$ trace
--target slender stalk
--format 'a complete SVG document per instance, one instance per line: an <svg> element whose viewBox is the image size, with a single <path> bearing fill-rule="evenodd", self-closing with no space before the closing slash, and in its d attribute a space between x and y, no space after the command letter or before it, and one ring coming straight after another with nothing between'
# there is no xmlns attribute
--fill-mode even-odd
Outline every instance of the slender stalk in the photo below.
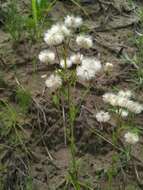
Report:
<svg viewBox="0 0 143 190"><path fill-rule="evenodd" d="M71 127L71 135L70 139L71 137L70 142L71 140L70 148L72 159L72 166L74 178L77 179L78 177L78 173L77 168L75 155L76 153L75 141L74 134L74 126L72 122Z"/></svg>
<svg viewBox="0 0 143 190"><path fill-rule="evenodd" d="M59 64L60 62L60 58L58 50L58 49L55 45L55 50L58 60Z"/></svg>
<svg viewBox="0 0 143 190"><path fill-rule="evenodd" d="M69 136L70 143L69 150L70 148L72 163L72 168L71 175L73 178L74 182L77 181L78 174L77 169L75 154L76 154L75 142L74 133L74 122L75 121L71 120L70 116L71 118L71 111L74 111L71 109L72 103L70 89L71 89L71 85L69 79L67 75L67 58L68 48L65 43L64 45L63 43L63 52L64 56L65 70L64 69L65 73L65 77L67 85L68 91L68 103L69 111L70 131L70 138ZM77 188L79 185L80 184L76 184Z"/></svg>
<svg viewBox="0 0 143 190"><path fill-rule="evenodd" d="M65 114L64 103L62 106L62 112L63 120L64 134L64 144L67 145L67 140L66 127L66 123Z"/></svg>
<svg viewBox="0 0 143 190"><path fill-rule="evenodd" d="M65 75L67 71L67 49L65 44L63 44L63 51L64 57L65 69Z"/></svg>
<svg viewBox="0 0 143 190"><path fill-rule="evenodd" d="M63 119L64 131L64 142L66 146L67 144L67 131L66 126L65 122L66 124L65 118L64 103L65 102L62 102L63 106L62 111L63 115ZM64 61L65 65L64 74L64 79L66 82L67 79L67 75L66 77L67 71L67 64L66 60L67 58L67 54L66 49L64 43L63 45L63 49ZM56 52L58 56L59 62L60 64L60 60L57 49L56 47ZM68 101L69 99L69 93L68 94ZM67 91L69 92L69 90ZM68 85L68 82L67 83Z"/></svg>

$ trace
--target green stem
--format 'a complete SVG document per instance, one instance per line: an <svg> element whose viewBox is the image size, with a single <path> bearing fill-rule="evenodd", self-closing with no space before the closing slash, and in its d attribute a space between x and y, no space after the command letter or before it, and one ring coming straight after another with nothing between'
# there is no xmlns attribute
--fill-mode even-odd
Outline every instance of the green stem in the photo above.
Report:
<svg viewBox="0 0 143 190"><path fill-rule="evenodd" d="M75 142L74 131L74 122L75 118L72 118L71 114L73 114L70 112L73 112L72 107L71 108L73 101L72 103L71 92L71 85L68 74L67 65L67 60L68 46L67 44L63 44L63 54L65 66L64 71L64 79L67 85L68 95L67 94L68 102L68 110L70 111L68 111L70 126L70 130L69 143L70 141L69 149L71 153L72 168L70 172L69 171L70 175L71 181L76 190L80 190L80 188L77 180L78 178L78 171L76 161L76 156L75 158L76 152Z"/></svg>
<svg viewBox="0 0 143 190"><path fill-rule="evenodd" d="M35 30L37 30L38 20L38 13L36 0L32 0L32 11L33 17L35 28Z"/></svg>

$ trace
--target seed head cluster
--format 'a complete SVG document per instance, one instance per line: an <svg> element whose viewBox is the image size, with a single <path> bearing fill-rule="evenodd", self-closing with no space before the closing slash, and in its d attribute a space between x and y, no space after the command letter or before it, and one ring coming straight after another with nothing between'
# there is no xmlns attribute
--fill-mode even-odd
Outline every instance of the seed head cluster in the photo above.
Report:
<svg viewBox="0 0 143 190"><path fill-rule="evenodd" d="M54 91L62 85L62 81L60 76L56 74L51 74L53 75L50 75L48 79L46 79L45 83L48 88L52 91Z"/></svg>
<svg viewBox="0 0 143 190"><path fill-rule="evenodd" d="M82 35L78 35L80 36L77 36L76 41L77 45L81 48L83 48L87 49L92 48L93 44L93 42L91 36Z"/></svg>
<svg viewBox="0 0 143 190"><path fill-rule="evenodd" d="M72 62L73 63L78 65L79 63L80 65L83 59L83 55L79 53L78 53L76 54L71 55L70 59Z"/></svg>
<svg viewBox="0 0 143 190"><path fill-rule="evenodd" d="M143 110L143 105L138 102L135 101L131 99L131 97L132 95L130 91L119 91L119 93L118 94L110 93L105 93L103 96L103 98L104 102L108 103L113 106L116 106L127 109L128 110L131 112L132 112L136 114L140 114Z"/></svg>
<svg viewBox="0 0 143 190"><path fill-rule="evenodd" d="M96 114L96 118L98 122L108 122L109 121L111 117L109 113L104 111L101 111Z"/></svg>
<svg viewBox="0 0 143 190"><path fill-rule="evenodd" d="M127 134L126 132L124 136L126 143L127 141L127 143L132 145L137 143L139 141L139 137L138 134L131 132L127 132Z"/></svg>
<svg viewBox="0 0 143 190"><path fill-rule="evenodd" d="M67 60L62 59L60 62L61 69L62 68L67 68L65 67L70 68L71 67L73 63L72 63L71 59L65 59Z"/></svg>
<svg viewBox="0 0 143 190"><path fill-rule="evenodd" d="M41 77L46 79L45 83L46 87L52 91L55 91L62 86L64 81L69 80L71 75L68 77L62 77L71 71L74 71L74 77L76 73L76 80L81 80L79 81L85 82L89 81L96 77L102 70L109 74L113 69L113 64L109 62L105 63L102 67L101 61L95 57L91 57L84 55L79 51L85 49L86 51L94 46L94 41L92 37L88 35L79 33L79 28L83 25L83 21L81 17L71 15L67 15L63 22L59 22L55 24L49 29L45 32L44 36L44 40L48 48L40 52L39 57L40 62L48 64L54 64L58 62L58 67L55 73L50 75L48 78L47 75L42 75ZM121 90L117 93L105 93L103 96L103 101L117 108L115 112L123 118L127 118L130 112L137 114L140 114L143 110L143 105L138 102L134 100L132 92L128 90ZM101 110L95 116L97 121L105 123L110 121L111 116L108 112ZM126 142L130 144L134 144L138 142L139 138L137 134L131 132L127 132L124 136ZM78 48L72 49L70 45L71 42L75 44ZM55 52L52 50L55 49Z"/></svg>
<svg viewBox="0 0 143 190"><path fill-rule="evenodd" d="M72 15L70 16L71 15L67 15L64 20L65 25L66 27L75 29L80 27L83 23L83 22L82 18L78 16L76 17Z"/></svg>
<svg viewBox="0 0 143 190"><path fill-rule="evenodd" d="M94 58L84 57L86 58L83 58L81 65L77 67L76 72L77 72L77 76L80 80L87 81L93 79L97 73L101 70L102 66L100 61Z"/></svg>
<svg viewBox="0 0 143 190"><path fill-rule="evenodd" d="M75 52L70 51L70 42L71 40L75 42L75 45L77 45L79 50L80 48L88 49L93 47L93 41L92 37L84 34L79 34L77 30L79 28L83 25L83 21L81 17L78 16L68 15L64 18L64 21L59 23L59 22L55 24L49 29L45 32L44 36L44 40L48 46L49 49L44 50L40 52L39 56L39 60L43 63L53 64L58 62L60 68L65 70L68 69L72 69L72 66L75 65L75 70L77 77L77 79L84 81L88 81L94 78L98 72L102 69L101 61L93 57L89 57L84 55L80 53L80 51ZM61 86L62 82L62 78L61 76L57 77L58 74L54 75L52 74L46 81L45 83L47 88L55 89L55 90ZM60 47L62 51L66 51L66 57L65 54L61 55L61 53L52 51L55 49L56 47L56 51ZM58 79L61 77L61 80Z"/></svg>
<svg viewBox="0 0 143 190"><path fill-rule="evenodd" d="M40 52L39 56L39 60L43 63L54 63L55 61L55 53L49 50L44 50Z"/></svg>

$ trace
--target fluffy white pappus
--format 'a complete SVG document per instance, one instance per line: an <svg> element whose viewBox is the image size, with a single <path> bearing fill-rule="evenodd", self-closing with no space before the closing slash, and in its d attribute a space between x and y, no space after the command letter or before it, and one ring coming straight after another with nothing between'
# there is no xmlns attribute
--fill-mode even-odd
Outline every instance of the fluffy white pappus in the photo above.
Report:
<svg viewBox="0 0 143 190"><path fill-rule="evenodd" d="M60 32L54 33L50 31L47 31L44 36L44 41L45 41L47 45L51 46L55 46L61 44L64 40L64 35Z"/></svg>
<svg viewBox="0 0 143 190"><path fill-rule="evenodd" d="M62 68L70 68L72 65L72 61L70 59L66 59L66 64L64 59L63 58L60 62L61 69Z"/></svg>
<svg viewBox="0 0 143 190"><path fill-rule="evenodd" d="M124 136L126 143L127 141L127 143L132 145L137 143L139 140L139 136L135 133L131 132L127 132L127 134L126 132Z"/></svg>
<svg viewBox="0 0 143 190"><path fill-rule="evenodd" d="M127 98L118 96L117 94L116 96L116 102L117 106L123 107L127 107L127 104L129 100Z"/></svg>
<svg viewBox="0 0 143 190"><path fill-rule="evenodd" d="M122 118L126 118L129 114L130 113L126 110L121 108L118 110L116 110L116 114L117 112Z"/></svg>
<svg viewBox="0 0 143 190"><path fill-rule="evenodd" d="M113 71L113 67L114 67L112 63L107 62L104 66L104 70L105 72L109 72Z"/></svg>
<svg viewBox="0 0 143 190"><path fill-rule="evenodd" d="M121 90L118 92L118 94L119 96L127 98L131 98L132 96L132 92L129 90L123 90L125 91Z"/></svg>
<svg viewBox="0 0 143 190"><path fill-rule="evenodd" d="M71 36L71 30L66 27L66 26L62 24L61 27L61 31L65 37L67 37Z"/></svg>
<svg viewBox="0 0 143 190"><path fill-rule="evenodd" d="M110 103L111 99L115 97L116 95L113 93L108 93L108 92L104 94L103 97L103 101L107 103Z"/></svg>
<svg viewBox="0 0 143 190"><path fill-rule="evenodd" d="M54 45L58 45L62 43L65 39L67 37L71 36L71 30L65 26L65 25L61 23L56 23L58 24L53 25L50 30L49 30L45 33L44 40L47 44L51 46Z"/></svg>
<svg viewBox="0 0 143 190"><path fill-rule="evenodd" d="M132 112L136 114L140 114L143 110L143 105L137 102L136 102L129 100L128 101L126 105L127 109Z"/></svg>
<svg viewBox="0 0 143 190"><path fill-rule="evenodd" d="M62 84L62 80L60 76L56 74L55 75L53 74L49 76L49 77L45 82L46 87L47 87L52 91L54 91L58 89L58 87L59 89Z"/></svg>
<svg viewBox="0 0 143 190"><path fill-rule="evenodd" d="M123 107L126 108L131 112L132 112L136 114L140 114L143 110L143 105L139 103L129 99L125 97L122 97L117 95L116 97L117 101L117 106Z"/></svg>
<svg viewBox="0 0 143 190"><path fill-rule="evenodd" d="M90 58L86 57L88 58L83 58L82 62L82 66L86 68L88 70L94 70L95 73L99 72L102 68L102 66L100 60L94 58Z"/></svg>
<svg viewBox="0 0 143 190"><path fill-rule="evenodd" d="M109 113L107 112L101 111L96 114L96 118L98 122L108 122L109 121L111 117Z"/></svg>
<svg viewBox="0 0 143 190"><path fill-rule="evenodd" d="M116 106L125 107L128 101L128 99L123 97L121 97L113 93L105 93L103 96L103 101L112 105L112 106Z"/></svg>
<svg viewBox="0 0 143 190"><path fill-rule="evenodd" d="M95 76L95 71L91 69L87 69L83 66L78 66L76 69L76 74L79 80L86 81L88 81L94 78Z"/></svg>
<svg viewBox="0 0 143 190"><path fill-rule="evenodd" d="M40 52L39 56L39 60L43 63L54 63L55 59L55 53L49 50L44 50Z"/></svg>
<svg viewBox="0 0 143 190"><path fill-rule="evenodd" d="M75 54L70 57L70 60L73 62L71 63L77 64L81 64L81 63L83 59L83 55L79 53Z"/></svg>
<svg viewBox="0 0 143 190"><path fill-rule="evenodd" d="M67 37L71 35L71 30L68 28L62 23L58 23L54 25L53 25L51 29L50 28L50 32L54 34L59 33L63 34L66 38Z"/></svg>
<svg viewBox="0 0 143 190"><path fill-rule="evenodd" d="M72 16L68 15L65 17L65 21L64 22L67 27L72 28L78 28L82 25L83 21L81 17L77 16L76 17L72 15L70 15Z"/></svg>
<svg viewBox="0 0 143 190"><path fill-rule="evenodd" d="M57 23L53 25L52 26L50 30L49 29L50 33L55 34L59 32L60 31L61 31L60 25L61 24Z"/></svg>
<svg viewBox="0 0 143 190"><path fill-rule="evenodd" d="M103 100L105 103L109 103L113 106L116 106L117 104L117 96L115 94L111 93L105 93L103 96Z"/></svg>
<svg viewBox="0 0 143 190"><path fill-rule="evenodd" d="M81 48L85 48L86 49L92 48L93 44L92 37L90 36L83 35L79 35L78 37L77 35L76 41L77 45Z"/></svg>
<svg viewBox="0 0 143 190"><path fill-rule="evenodd" d="M103 96L103 101L112 105L113 106L117 106L122 107L127 109L131 112L132 112L136 114L140 114L143 110L143 105L139 103L129 99L129 98L121 96L111 93L105 93Z"/></svg>

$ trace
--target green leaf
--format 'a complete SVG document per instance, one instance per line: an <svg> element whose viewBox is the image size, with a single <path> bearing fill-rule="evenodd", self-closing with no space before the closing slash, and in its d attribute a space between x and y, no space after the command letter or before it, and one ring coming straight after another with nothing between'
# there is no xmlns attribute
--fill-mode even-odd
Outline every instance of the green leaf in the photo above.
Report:
<svg viewBox="0 0 143 190"><path fill-rule="evenodd" d="M53 98L53 103L57 106L59 106L59 97L57 95L53 95L52 100Z"/></svg>

